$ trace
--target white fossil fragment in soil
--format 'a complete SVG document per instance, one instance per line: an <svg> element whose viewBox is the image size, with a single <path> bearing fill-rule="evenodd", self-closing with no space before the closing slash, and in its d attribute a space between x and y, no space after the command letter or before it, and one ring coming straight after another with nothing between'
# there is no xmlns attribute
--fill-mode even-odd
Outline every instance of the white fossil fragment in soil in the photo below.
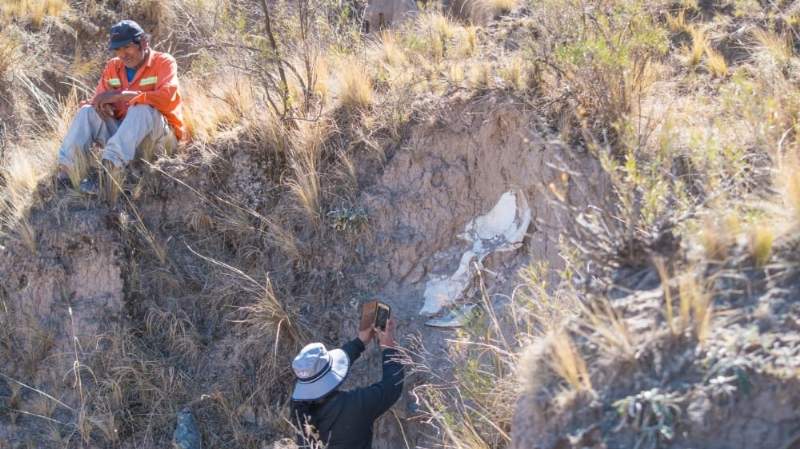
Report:
<svg viewBox="0 0 800 449"><path fill-rule="evenodd" d="M497 203L489 212L474 219L466 225L464 233L459 235L460 238L472 243L472 247L463 254L457 270L451 276L432 276L427 283L424 292L424 304L419 314L429 316L437 314L442 308L451 305L464 293L474 275L473 262L480 264L486 256L497 251L511 251L519 248L531 221L531 212L523 191L508 191L503 194Z"/></svg>

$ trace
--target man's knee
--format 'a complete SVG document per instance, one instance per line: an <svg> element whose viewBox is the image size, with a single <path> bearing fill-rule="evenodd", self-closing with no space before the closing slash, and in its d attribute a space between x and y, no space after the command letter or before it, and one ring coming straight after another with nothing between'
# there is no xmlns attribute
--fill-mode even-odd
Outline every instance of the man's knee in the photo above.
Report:
<svg viewBox="0 0 800 449"><path fill-rule="evenodd" d="M95 109L92 105L84 105L79 108L77 115L80 116L84 115L93 116L97 116L99 119L99 115Z"/></svg>
<svg viewBox="0 0 800 449"><path fill-rule="evenodd" d="M148 116L153 115L153 113L157 111L151 106L142 104L139 104L129 107L128 112L127 110L126 118L132 116Z"/></svg>

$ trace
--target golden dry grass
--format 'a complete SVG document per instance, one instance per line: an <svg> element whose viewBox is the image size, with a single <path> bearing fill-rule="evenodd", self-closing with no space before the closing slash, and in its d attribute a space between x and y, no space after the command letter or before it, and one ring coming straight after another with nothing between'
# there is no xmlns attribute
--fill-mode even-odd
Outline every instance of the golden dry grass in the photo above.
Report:
<svg viewBox="0 0 800 449"><path fill-rule="evenodd" d="M68 4L65 0L4 0L0 5L0 19L6 23L12 19L27 20L36 26L40 26L47 17L58 16L70 8Z"/></svg>
<svg viewBox="0 0 800 449"><path fill-rule="evenodd" d="M680 305L679 324L683 327L692 327L694 335L699 343L703 344L707 339L711 330L711 321L714 313L712 297L706 290L701 281L697 279L693 273L688 273L679 279L679 301Z"/></svg>
<svg viewBox="0 0 800 449"><path fill-rule="evenodd" d="M753 36L760 50L777 66L785 66L794 55L791 40L786 36L782 36L762 28L758 28L753 32Z"/></svg>
<svg viewBox="0 0 800 449"><path fill-rule="evenodd" d="M559 330L549 335L548 339L550 347L550 359L549 361L551 369L574 391L593 391L591 380L586 362L580 352L575 346L573 339L567 331Z"/></svg>
<svg viewBox="0 0 800 449"><path fill-rule="evenodd" d="M332 131L331 123L326 120L300 122L293 134L292 145L290 152L290 165L293 171L293 178L287 184L296 197L298 206L305 214L308 219L317 226L321 223L322 193L319 168L320 161L325 142Z"/></svg>
<svg viewBox="0 0 800 449"><path fill-rule="evenodd" d="M687 49L687 64L691 67L695 67L700 64L705 53L708 47L708 44L705 31L702 29L697 27L693 27L689 29L692 40L691 46Z"/></svg>
<svg viewBox="0 0 800 449"><path fill-rule="evenodd" d="M18 37L12 32L12 28L8 27L0 31L0 80L20 62L24 56Z"/></svg>
<svg viewBox="0 0 800 449"><path fill-rule="evenodd" d="M729 72L728 66L724 56L709 46L705 50L706 56L706 66L711 74L717 77L726 77Z"/></svg>
<svg viewBox="0 0 800 449"><path fill-rule="evenodd" d="M668 27L671 32L676 33L682 32L688 30L685 14L686 13L685 9L680 9L674 16L671 14L667 14L666 20Z"/></svg>
<svg viewBox="0 0 800 449"><path fill-rule="evenodd" d="M583 334L586 338L599 346L603 352L612 357L616 357L627 360L635 359L636 349L636 342L627 322L608 300L599 300L598 302L587 305L581 304L581 314L579 318Z"/></svg>
<svg viewBox="0 0 800 449"><path fill-rule="evenodd" d="M526 60L520 55L516 55L508 58L504 66L500 68L499 75L507 85L513 89L520 91L526 90L528 83L529 69L527 66Z"/></svg>
<svg viewBox="0 0 800 449"><path fill-rule="evenodd" d="M761 224L754 226L750 229L748 237L748 247L751 256L757 267L762 267L767 264L772 254L772 249L775 238L775 234L774 229L770 226Z"/></svg>
<svg viewBox="0 0 800 449"><path fill-rule="evenodd" d="M184 81L183 86L184 91L189 93L184 100L184 121L187 131L194 140L207 143L215 138L227 128L235 127L244 123L246 119L256 116L256 107L252 88L253 80L246 77L225 76L208 88L207 82L191 79Z"/></svg>
<svg viewBox="0 0 800 449"><path fill-rule="evenodd" d="M354 58L347 58L338 65L339 88L337 95L340 106L346 110L355 111L366 109L373 103L374 98L373 83L371 75L368 68L360 61Z"/></svg>

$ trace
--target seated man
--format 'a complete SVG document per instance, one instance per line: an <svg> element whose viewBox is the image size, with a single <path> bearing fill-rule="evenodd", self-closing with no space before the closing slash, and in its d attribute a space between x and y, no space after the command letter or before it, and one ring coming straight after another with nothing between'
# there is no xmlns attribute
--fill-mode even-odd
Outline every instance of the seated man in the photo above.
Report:
<svg viewBox="0 0 800 449"><path fill-rule="evenodd" d="M117 56L108 61L91 100L83 104L72 123L59 151L59 184L65 184L69 179L70 170L89 150L93 141L105 146L102 156L104 171L117 172L135 157L136 149L145 144L152 146L175 146L184 135L181 113L181 98L178 91L177 64L172 56L149 48L148 36L136 22L124 19L111 28L109 49ZM98 190L97 179L87 178L81 182L81 190L94 195Z"/></svg>
<svg viewBox="0 0 800 449"><path fill-rule="evenodd" d="M359 332L359 336L338 349L327 351L322 343L313 343L305 346L293 361L292 368L297 378L292 397L292 412L293 422L304 434L297 443L303 448L322 447L313 443L315 439L323 443L326 449L371 449L374 421L394 404L400 396L403 388L403 367L399 360L394 338L396 323L390 318L384 333L378 329L370 329ZM351 366L377 332L382 349L383 371L382 380L370 386L349 391L339 391L338 387L344 380Z"/></svg>

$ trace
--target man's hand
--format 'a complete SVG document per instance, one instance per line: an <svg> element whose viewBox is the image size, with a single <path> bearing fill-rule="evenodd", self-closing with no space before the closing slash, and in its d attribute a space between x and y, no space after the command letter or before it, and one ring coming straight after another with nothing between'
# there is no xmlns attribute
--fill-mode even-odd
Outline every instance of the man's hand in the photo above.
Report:
<svg viewBox="0 0 800 449"><path fill-rule="evenodd" d="M118 91L108 91L96 96L91 103L95 110L101 118L105 119L113 117L113 107L111 99L117 95Z"/></svg>
<svg viewBox="0 0 800 449"><path fill-rule="evenodd" d="M114 90L105 92L99 95L93 100L92 104L95 109L102 118L108 118L113 117L113 104L121 102L127 102L140 93L136 91L124 91Z"/></svg>
<svg viewBox="0 0 800 449"><path fill-rule="evenodd" d="M360 330L358 334L358 338L361 340L365 347L366 347L373 338L375 334L375 330L373 327L372 329L362 330Z"/></svg>
<svg viewBox="0 0 800 449"><path fill-rule="evenodd" d="M395 339L396 322L394 319L390 318L387 322L385 331L381 331L380 329L374 329L378 336L379 343L382 348L392 348L396 346Z"/></svg>

